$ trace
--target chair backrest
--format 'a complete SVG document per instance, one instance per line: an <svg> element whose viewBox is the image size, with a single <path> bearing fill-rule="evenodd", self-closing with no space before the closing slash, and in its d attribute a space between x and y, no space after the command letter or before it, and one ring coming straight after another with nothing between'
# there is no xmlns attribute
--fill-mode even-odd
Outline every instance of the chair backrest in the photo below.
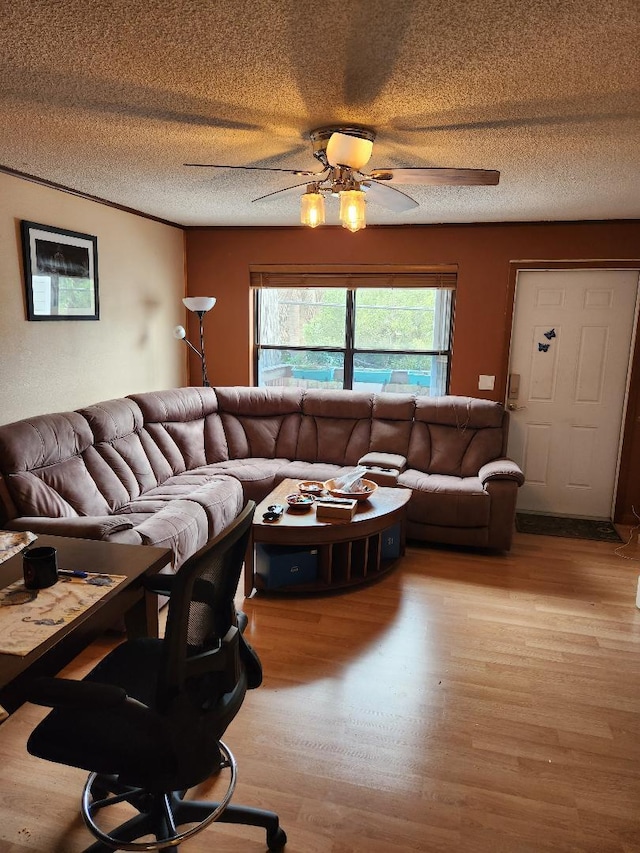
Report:
<svg viewBox="0 0 640 853"><path fill-rule="evenodd" d="M234 601L247 548L255 507L255 502L248 502L243 511L229 527L184 563L175 576L170 597L164 644L164 662L158 685L158 708L166 708L186 692L192 700L212 708L219 697L237 689L240 684L243 697L248 682L256 681L255 673L247 679L244 671L247 660L247 647L240 634ZM260 666L256 654L250 654L249 663Z"/></svg>

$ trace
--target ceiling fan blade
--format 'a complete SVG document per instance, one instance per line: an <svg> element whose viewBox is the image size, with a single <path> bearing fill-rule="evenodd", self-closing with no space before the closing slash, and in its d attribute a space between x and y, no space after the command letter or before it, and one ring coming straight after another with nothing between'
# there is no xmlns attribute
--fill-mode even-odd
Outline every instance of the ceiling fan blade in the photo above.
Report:
<svg viewBox="0 0 640 853"><path fill-rule="evenodd" d="M257 171L278 172L292 174L298 176L302 176L317 177L325 173L323 172L314 172L306 170L299 170L278 168L249 166L212 164L198 163L185 163L182 165L189 167L214 168L221 169L235 169Z"/></svg>
<svg viewBox="0 0 640 853"><path fill-rule="evenodd" d="M294 190L298 190L303 187L306 188L308 183L305 183L292 186L277 190L256 198L252 200L252 203L271 199L275 196L294 191Z"/></svg>
<svg viewBox="0 0 640 853"><path fill-rule="evenodd" d="M366 193L366 198L371 201L383 207L398 213L407 211L419 206L415 200L403 192L391 186L378 183L374 180L361 182L360 186Z"/></svg>
<svg viewBox="0 0 640 853"><path fill-rule="evenodd" d="M410 167L403 168L375 169L366 176L378 181L391 182L395 184L476 186L477 185L498 185L500 172L495 170L444 168L432 168Z"/></svg>

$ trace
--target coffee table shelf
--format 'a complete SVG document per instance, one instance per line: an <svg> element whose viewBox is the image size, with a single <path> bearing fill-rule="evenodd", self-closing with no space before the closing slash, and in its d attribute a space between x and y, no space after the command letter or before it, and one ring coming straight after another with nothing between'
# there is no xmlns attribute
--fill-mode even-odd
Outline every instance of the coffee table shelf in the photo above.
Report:
<svg viewBox="0 0 640 853"><path fill-rule="evenodd" d="M318 549L318 571L315 581L280 586L268 592L286 593L326 592L370 582L391 570L396 559L383 559L382 536L385 530L398 525L400 530L400 555L404 554L406 505L411 496L411 490L379 487L370 500L360 504L352 521L341 520L317 521L313 507L308 513L286 511L279 522L271 524L262 521L262 516L269 505L276 503L286 506L286 495L297 491L297 480L284 480L257 506L245 567L245 596L250 596L254 589L261 591L266 589L262 579L255 571L255 548L258 544L298 547L302 549Z"/></svg>

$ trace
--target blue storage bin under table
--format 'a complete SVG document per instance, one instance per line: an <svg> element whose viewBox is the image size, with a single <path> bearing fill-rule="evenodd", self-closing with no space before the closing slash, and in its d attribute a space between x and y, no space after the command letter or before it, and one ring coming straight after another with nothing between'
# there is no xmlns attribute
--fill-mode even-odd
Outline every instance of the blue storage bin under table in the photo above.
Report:
<svg viewBox="0 0 640 853"><path fill-rule="evenodd" d="M317 579L318 561L318 552L316 548L302 549L298 547L256 544L255 551L255 572L261 579L266 589L270 590L285 586L312 582Z"/></svg>
<svg viewBox="0 0 640 853"><path fill-rule="evenodd" d="M401 527L400 523L386 529L381 535L381 560L393 560L400 557L400 549Z"/></svg>

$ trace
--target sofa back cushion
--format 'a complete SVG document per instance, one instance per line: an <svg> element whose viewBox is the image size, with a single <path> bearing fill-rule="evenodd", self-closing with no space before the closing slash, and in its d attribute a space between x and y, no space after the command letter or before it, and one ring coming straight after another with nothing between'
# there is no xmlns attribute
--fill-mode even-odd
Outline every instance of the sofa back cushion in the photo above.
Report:
<svg viewBox="0 0 640 853"><path fill-rule="evenodd" d="M157 471L159 485L170 476L208 464L228 460L226 442L218 409L218 403L215 391L209 387L190 387L131 395L131 399L140 407L144 422L144 430L149 440L145 445L149 454L153 444L165 462L161 473Z"/></svg>
<svg viewBox="0 0 640 853"><path fill-rule="evenodd" d="M228 458L279 458L294 459L301 417L302 389L289 388L216 387L220 415L228 448Z"/></svg>
<svg viewBox="0 0 640 853"><path fill-rule="evenodd" d="M416 399L413 395L405 394L381 393L374 396L373 405L370 444L369 451L382 453L397 454L406 458L408 453L409 443L416 404Z"/></svg>
<svg viewBox="0 0 640 853"><path fill-rule="evenodd" d="M369 451L371 428L372 398L370 394L347 391L306 390L302 406L303 411L296 451L294 458L301 461L320 462L342 465L355 465L362 456Z"/></svg>
<svg viewBox="0 0 640 853"><path fill-rule="evenodd" d="M125 398L101 402L79 410L90 426L94 439L94 446L87 449L84 456L87 467L99 489L107 501L112 512L164 481L171 473L171 467L143 428L143 418L141 410L133 400Z"/></svg>
<svg viewBox="0 0 640 853"><path fill-rule="evenodd" d="M71 517L81 515L104 515L109 513L109 506L87 468L83 454L93 445L93 435L87 422L78 412L65 412L34 417L0 427L0 464L4 481L17 514L21 516L40 516Z"/></svg>
<svg viewBox="0 0 640 853"><path fill-rule="evenodd" d="M409 467L432 474L444 474L468 478L477 474L481 466L503 454L503 434L506 422L505 412L502 404L491 401L465 397L446 396L430 398L417 398L415 416L409 443L408 458Z"/></svg>

